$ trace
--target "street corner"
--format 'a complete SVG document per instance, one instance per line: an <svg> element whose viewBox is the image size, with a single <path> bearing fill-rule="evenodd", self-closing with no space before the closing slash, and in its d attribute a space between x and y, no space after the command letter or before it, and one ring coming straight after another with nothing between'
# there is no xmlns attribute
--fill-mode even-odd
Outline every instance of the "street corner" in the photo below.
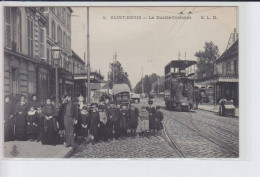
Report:
<svg viewBox="0 0 260 180"><path fill-rule="evenodd" d="M71 147L67 148L66 149L64 145L58 145L54 146L50 145L44 145L43 146L41 142L19 141L11 141L7 142L4 142L4 158L52 158L62 158L66 157L72 152L72 148Z"/></svg>

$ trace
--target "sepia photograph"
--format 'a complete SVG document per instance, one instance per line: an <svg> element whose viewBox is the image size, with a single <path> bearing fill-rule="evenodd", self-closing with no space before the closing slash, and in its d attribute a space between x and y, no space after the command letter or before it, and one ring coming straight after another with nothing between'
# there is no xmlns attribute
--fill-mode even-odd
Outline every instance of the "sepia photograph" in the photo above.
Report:
<svg viewBox="0 0 260 180"><path fill-rule="evenodd" d="M159 158L176 159L204 158L217 159L239 159L240 155L239 120L239 39L238 6L70 6L3 6L3 55L2 59L4 107L1 124L3 128L3 158L8 159L30 158L103 159L155 159Z"/></svg>

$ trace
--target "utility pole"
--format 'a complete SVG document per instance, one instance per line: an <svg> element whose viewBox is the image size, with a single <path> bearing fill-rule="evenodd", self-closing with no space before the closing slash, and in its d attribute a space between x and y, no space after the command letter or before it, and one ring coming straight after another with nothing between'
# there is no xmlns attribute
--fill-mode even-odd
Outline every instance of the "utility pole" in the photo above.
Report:
<svg viewBox="0 0 260 180"><path fill-rule="evenodd" d="M114 73L115 79L114 80L116 85L117 83L117 72L118 74L117 69L117 54L115 51L114 60L115 61L114 64L115 65L114 68L115 66Z"/></svg>
<svg viewBox="0 0 260 180"><path fill-rule="evenodd" d="M143 80L143 65L141 71L142 69L142 76L141 80L142 84L142 95L144 93L144 89Z"/></svg>
<svg viewBox="0 0 260 180"><path fill-rule="evenodd" d="M159 81L160 77L158 77L158 83L157 96L159 99L159 85L160 87Z"/></svg>
<svg viewBox="0 0 260 180"><path fill-rule="evenodd" d="M89 37L90 39L89 30L89 7L87 7L87 88L88 86L87 90L88 88L87 92L88 90L87 95L87 102L90 103L90 44Z"/></svg>

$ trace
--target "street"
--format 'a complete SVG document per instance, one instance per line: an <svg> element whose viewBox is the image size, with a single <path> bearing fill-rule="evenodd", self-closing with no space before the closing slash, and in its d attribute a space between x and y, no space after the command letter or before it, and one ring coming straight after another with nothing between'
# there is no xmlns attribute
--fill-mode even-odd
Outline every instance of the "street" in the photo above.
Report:
<svg viewBox="0 0 260 180"><path fill-rule="evenodd" d="M232 117L221 117L215 113L201 110L193 110L189 112L183 112L169 111L164 109L164 101L157 99L153 104L162 106L161 110L164 115L164 129L160 135L145 137L141 137L139 136L116 140L114 139L107 142L101 142L93 145L90 143L86 145L81 144L68 158L237 158L239 153L239 119ZM138 106L147 105L147 100L142 100Z"/></svg>

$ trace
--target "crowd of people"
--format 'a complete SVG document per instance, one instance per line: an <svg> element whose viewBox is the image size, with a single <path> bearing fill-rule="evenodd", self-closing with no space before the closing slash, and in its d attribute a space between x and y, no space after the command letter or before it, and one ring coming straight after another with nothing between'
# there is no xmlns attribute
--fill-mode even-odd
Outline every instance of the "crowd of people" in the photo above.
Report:
<svg viewBox="0 0 260 180"><path fill-rule="evenodd" d="M27 102L26 98L23 94L17 103L12 103L9 96L5 96L4 113L4 141L11 141L15 140L24 141L41 141L43 145L49 145L64 144L68 147L74 147L75 143L79 138L84 139L84 144L90 142L94 144L100 141L107 141L111 139L117 139L136 136L137 134L142 137L147 137L158 134L163 128L163 115L159 106L153 106L153 101L148 99L148 106L143 106L139 109L137 102L132 104L126 103L116 103L107 99L98 103L85 103L84 99L81 95L77 98L77 102L72 102L70 95L64 95L63 100L59 108L57 110L49 97L44 104L40 103L37 98L37 95L33 95L30 101Z"/></svg>

